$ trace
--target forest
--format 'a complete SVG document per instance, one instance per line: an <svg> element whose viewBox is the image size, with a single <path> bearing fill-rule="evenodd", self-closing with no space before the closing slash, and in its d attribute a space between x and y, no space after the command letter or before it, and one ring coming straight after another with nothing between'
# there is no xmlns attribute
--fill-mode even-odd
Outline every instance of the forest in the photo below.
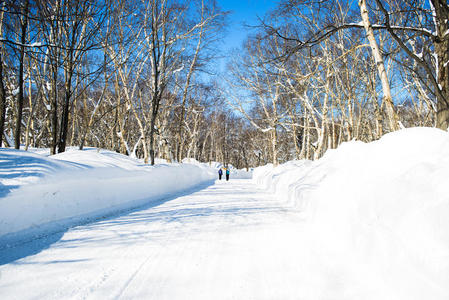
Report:
<svg viewBox="0 0 449 300"><path fill-rule="evenodd" d="M231 12L223 10L215 0L23 0L19 1L7 0L0 3L0 146L20 148L49 148L49 154L62 153L69 147L94 147L108 149L139 158L152 165L160 158L173 163L190 157L204 162L217 161L243 169L271 163L277 164L296 159L318 159L329 149L334 149L344 142L354 140L366 142L375 141L387 133L409 127L424 126L447 130L449 124L449 6L446 0L281 0L255 24L248 24L248 35L241 47L229 53L219 52ZM217 60L225 56L228 62L224 71L219 71Z"/></svg>

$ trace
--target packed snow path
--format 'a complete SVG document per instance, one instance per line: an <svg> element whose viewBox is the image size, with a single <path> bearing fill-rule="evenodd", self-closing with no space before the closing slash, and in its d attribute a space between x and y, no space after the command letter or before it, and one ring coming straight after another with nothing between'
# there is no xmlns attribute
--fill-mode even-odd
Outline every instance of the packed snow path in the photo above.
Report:
<svg viewBox="0 0 449 300"><path fill-rule="evenodd" d="M306 246L293 241L301 226L297 226L299 215L291 211L271 195L252 184L251 180L232 179L228 182L220 181L199 191L166 201L156 206L117 217L73 228L48 243L46 249L0 266L0 299L209 299L296 299L301 293L301 282L308 283L299 259L300 248ZM328 292L332 295L335 287L330 286Z"/></svg>

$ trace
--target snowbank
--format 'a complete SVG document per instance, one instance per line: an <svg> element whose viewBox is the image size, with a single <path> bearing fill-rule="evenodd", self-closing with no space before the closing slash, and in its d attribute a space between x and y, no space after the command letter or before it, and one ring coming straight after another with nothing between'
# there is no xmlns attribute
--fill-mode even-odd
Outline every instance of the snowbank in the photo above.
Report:
<svg viewBox="0 0 449 300"><path fill-rule="evenodd" d="M344 299L449 299L449 209L449 133L440 130L428 128L411 128L388 134L378 141L367 144L360 142L345 143L335 150L328 151L323 158L317 161L293 161L275 168L270 165L254 170L254 180L274 192L289 205L297 209L303 215L305 231L309 238L312 255L309 260L320 258L310 276L316 273L315 282L319 288L325 289L323 278L333 277L332 282L340 282Z"/></svg>
<svg viewBox="0 0 449 300"><path fill-rule="evenodd" d="M90 148L85 151L70 151L49 157L18 150L0 149L0 247L7 243L37 235L63 227L79 223L91 218L96 218L150 203L157 200L194 187L194 186L214 180L216 176L215 170L203 164L181 164L148 166L126 156L114 152Z"/></svg>

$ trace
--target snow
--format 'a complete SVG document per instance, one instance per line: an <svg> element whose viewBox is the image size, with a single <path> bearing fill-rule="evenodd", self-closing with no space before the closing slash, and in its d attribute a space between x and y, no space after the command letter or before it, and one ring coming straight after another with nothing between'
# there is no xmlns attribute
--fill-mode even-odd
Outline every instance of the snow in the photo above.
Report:
<svg viewBox="0 0 449 300"><path fill-rule="evenodd" d="M29 47L41 47L42 45L42 43L40 42L34 42L34 43L29 45Z"/></svg>
<svg viewBox="0 0 449 300"><path fill-rule="evenodd" d="M18 86L16 89L12 90L12 92L11 92L13 96L17 96L18 95L20 90Z"/></svg>
<svg viewBox="0 0 449 300"><path fill-rule="evenodd" d="M277 167L270 165L254 169L253 179L237 179L238 175L231 173L231 180L211 182L222 163L202 164L190 159L178 164L148 167L135 160L112 152L90 148L85 151L71 151L51 157L3 148L0 152L1 191L0 200L0 230L4 231L4 224L14 232L22 225L46 216L61 229L43 237L9 247L0 244L0 299L111 299L369 299L449 299L449 193L449 133L433 128L409 128L388 134L372 144L352 141L326 153L319 161L292 161ZM107 215L113 209L114 215L68 228L57 224L58 220L67 220L76 211L74 219L94 213L95 217ZM180 195L174 193L183 185L196 188ZM146 204L135 211L118 211L142 204Z"/></svg>
<svg viewBox="0 0 449 300"><path fill-rule="evenodd" d="M215 170L200 164L165 165L148 166L128 157L114 152L91 148L83 151L72 150L49 157L19 150L0 149L0 232L0 246L13 243L58 230L62 227L80 223L124 210L134 208L193 187L215 179Z"/></svg>
<svg viewBox="0 0 449 300"><path fill-rule="evenodd" d="M0 299L255 299L297 299L296 295L301 295L316 288L307 285L306 266L311 267L299 254L308 248L294 238L302 229L297 226L297 218L284 210L275 198L256 186L248 179L232 179L228 182L219 181L196 192L162 202L155 206L101 221L83 225L44 239L40 244L25 245L21 248L15 249L15 253L23 251L32 254L0 267ZM317 293L327 294L326 290Z"/></svg>
<svg viewBox="0 0 449 300"><path fill-rule="evenodd" d="M359 26L363 27L364 25L363 21L359 21L358 23L348 23L349 26Z"/></svg>
<svg viewBox="0 0 449 300"><path fill-rule="evenodd" d="M263 128L260 130L264 133L268 132L272 130L274 130L274 128L270 126L271 127Z"/></svg>
<svg viewBox="0 0 449 300"><path fill-rule="evenodd" d="M276 168L268 166L254 170L254 180L259 184L268 188L304 217L307 233L302 239L310 238L321 246L316 251L324 252L332 262L331 267L342 285L352 285L351 289L359 295L358 299L449 299L449 263L449 195L446 190L449 185L449 133L440 130L428 128L411 128L388 134L378 141L367 144L355 141L343 144L336 150L330 150L318 161L296 161L287 163ZM346 297L353 300L358 297Z"/></svg>

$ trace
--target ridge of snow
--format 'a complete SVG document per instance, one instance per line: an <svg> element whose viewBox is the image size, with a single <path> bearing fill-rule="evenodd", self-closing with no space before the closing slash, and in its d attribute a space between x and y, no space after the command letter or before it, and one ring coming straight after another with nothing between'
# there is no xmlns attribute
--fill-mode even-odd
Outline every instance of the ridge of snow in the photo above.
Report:
<svg viewBox="0 0 449 300"><path fill-rule="evenodd" d="M204 164L164 164L149 166L129 157L110 151L88 148L82 151L72 150L49 157L25 151L1 148L0 153L0 247L5 247L9 244L33 238L40 235L92 219L149 204L158 200L212 181L216 178L215 170Z"/></svg>
<svg viewBox="0 0 449 300"><path fill-rule="evenodd" d="M432 128L410 128L387 134L379 140L368 144L354 141L342 144L338 149L328 151L319 161L292 161L275 168L271 165L255 169L253 178L259 184L270 190L303 216L307 232L322 249L326 249L330 261L339 262L339 269L333 272L340 274L360 274L344 280L365 280L361 284L366 284L367 278L371 278L370 286L383 293L379 298L404 299L448 299L447 283L449 276L449 197L447 190L449 183L449 133ZM356 298L361 299L371 298L373 294L365 294L368 289Z"/></svg>

